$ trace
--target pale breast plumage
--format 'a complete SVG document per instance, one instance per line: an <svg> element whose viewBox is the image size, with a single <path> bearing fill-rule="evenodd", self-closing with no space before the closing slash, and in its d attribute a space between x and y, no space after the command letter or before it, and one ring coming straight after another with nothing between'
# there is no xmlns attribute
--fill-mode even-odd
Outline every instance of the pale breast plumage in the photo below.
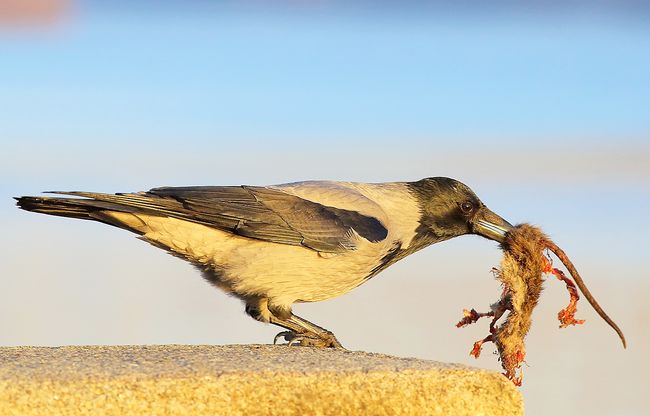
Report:
<svg viewBox="0 0 650 416"><path fill-rule="evenodd" d="M360 213L376 218L387 226L391 225L387 238L373 243L353 232L349 237L355 249L330 254L295 245L274 243L240 236L204 225L176 218L134 213L112 213L116 219L139 229L146 241L167 247L171 251L192 261L212 268L219 285L234 293L244 295L262 293L283 303L292 303L296 301L317 301L343 294L362 283L381 260L397 242L408 245L417 225L417 209L413 200L413 209L399 214L404 217L401 222L394 224L396 217L392 211L391 201L399 202L404 212L406 194L393 198L381 197L382 192L372 185L360 186L354 183L316 182L305 182L274 187L285 192L323 205L346 210L356 207ZM368 197L380 197L385 207Z"/></svg>

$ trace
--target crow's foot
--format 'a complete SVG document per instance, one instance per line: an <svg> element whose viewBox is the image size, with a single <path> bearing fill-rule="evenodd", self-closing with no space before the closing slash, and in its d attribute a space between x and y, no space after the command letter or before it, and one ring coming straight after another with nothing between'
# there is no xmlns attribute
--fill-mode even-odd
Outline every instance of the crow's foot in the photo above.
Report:
<svg viewBox="0 0 650 416"><path fill-rule="evenodd" d="M293 331L282 331L275 336L274 341L275 345L281 337L288 343L285 345L294 346L305 346L321 348L330 348L345 349L336 338L333 333L326 331L318 334L314 333L297 333Z"/></svg>

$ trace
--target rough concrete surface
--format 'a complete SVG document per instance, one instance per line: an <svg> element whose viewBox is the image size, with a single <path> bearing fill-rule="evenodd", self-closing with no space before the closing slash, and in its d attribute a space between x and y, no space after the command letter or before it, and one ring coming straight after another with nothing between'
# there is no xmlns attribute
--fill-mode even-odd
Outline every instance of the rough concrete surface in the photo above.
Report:
<svg viewBox="0 0 650 416"><path fill-rule="evenodd" d="M203 346L164 345L150 346L0 347L0 415L82 415L91 414L114 415L464 415L523 415L522 397L513 384L500 374L459 365L367 353L282 346L255 345Z"/></svg>

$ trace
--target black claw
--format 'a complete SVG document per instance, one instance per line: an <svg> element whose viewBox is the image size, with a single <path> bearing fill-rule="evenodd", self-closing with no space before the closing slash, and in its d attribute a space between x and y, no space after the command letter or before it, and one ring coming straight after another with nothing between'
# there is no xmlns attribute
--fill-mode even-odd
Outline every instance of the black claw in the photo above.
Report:
<svg viewBox="0 0 650 416"><path fill-rule="evenodd" d="M292 331L281 331L283 332L279 332L274 338L273 343L275 346L280 338L284 338L285 341L289 342L294 339L296 338L296 333Z"/></svg>

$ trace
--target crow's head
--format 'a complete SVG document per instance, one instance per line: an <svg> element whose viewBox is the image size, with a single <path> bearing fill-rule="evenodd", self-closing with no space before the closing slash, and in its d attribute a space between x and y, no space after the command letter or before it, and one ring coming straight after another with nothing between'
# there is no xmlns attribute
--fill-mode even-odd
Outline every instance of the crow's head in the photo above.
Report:
<svg viewBox="0 0 650 416"><path fill-rule="evenodd" d="M421 214L419 233L429 233L434 240L439 241L466 234L477 234L498 242L503 242L507 231L512 228L512 225L486 207L471 189L462 183L453 179L444 177L436 177L432 178L426 178L410 184L417 196L420 204Z"/></svg>

